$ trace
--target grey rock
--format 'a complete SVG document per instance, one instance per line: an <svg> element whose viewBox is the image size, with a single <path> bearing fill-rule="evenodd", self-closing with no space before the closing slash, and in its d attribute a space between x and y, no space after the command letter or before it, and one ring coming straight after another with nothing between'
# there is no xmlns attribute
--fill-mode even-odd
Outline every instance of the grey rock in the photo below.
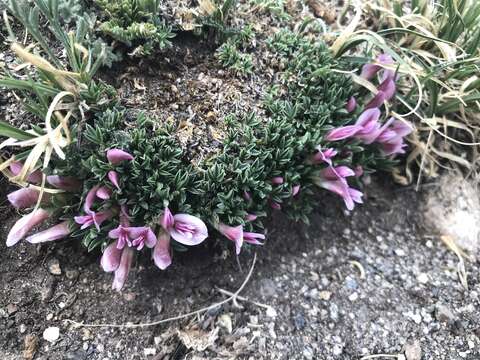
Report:
<svg viewBox="0 0 480 360"><path fill-rule="evenodd" d="M446 323L452 323L456 320L456 316L454 314L446 305L441 304L437 304L435 308L435 316L438 321Z"/></svg>
<svg viewBox="0 0 480 360"><path fill-rule="evenodd" d="M420 344L418 341L414 341L405 345L405 354L406 360L421 360L422 353Z"/></svg>

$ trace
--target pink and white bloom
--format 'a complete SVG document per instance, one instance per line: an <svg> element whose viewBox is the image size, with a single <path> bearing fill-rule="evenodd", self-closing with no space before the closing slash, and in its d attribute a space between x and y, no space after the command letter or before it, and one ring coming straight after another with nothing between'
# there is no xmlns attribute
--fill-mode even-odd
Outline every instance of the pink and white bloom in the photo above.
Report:
<svg viewBox="0 0 480 360"><path fill-rule="evenodd" d="M378 137L377 141L381 146L383 153L388 156L389 155L402 154L406 151L404 149L406 145L403 140L404 136L410 134L413 130L412 126L406 122L392 118L386 122L382 128L382 131Z"/></svg>
<svg viewBox="0 0 480 360"><path fill-rule="evenodd" d="M24 238L31 229L40 224L49 218L50 214L45 209L39 208L26 215L25 215L16 222L11 229L7 237L6 244L9 247L14 245Z"/></svg>
<svg viewBox="0 0 480 360"><path fill-rule="evenodd" d="M119 190L120 190L118 174L116 171L111 170L111 171L108 172L107 176L111 183Z"/></svg>
<svg viewBox="0 0 480 360"><path fill-rule="evenodd" d="M112 165L116 165L121 163L124 161L130 161L134 159L134 157L129 153L120 149L111 149L109 150L108 150L106 155L108 160Z"/></svg>
<svg viewBox="0 0 480 360"><path fill-rule="evenodd" d="M22 188L7 195L7 197L12 206L13 206L17 209L22 209L32 207L37 204L40 194L38 190L31 188ZM48 201L50 194L44 193L42 197L42 202Z"/></svg>
<svg viewBox="0 0 480 360"><path fill-rule="evenodd" d="M243 226L241 225L234 227L226 225L227 224L220 223L218 226L218 231L228 239L234 242L235 246L236 254L238 255L240 254L244 239Z"/></svg>
<svg viewBox="0 0 480 360"><path fill-rule="evenodd" d="M179 214L173 215L167 206L160 221L161 226L169 233L174 240L182 244L190 246L197 245L204 241L208 236L208 231L204 222L197 217L187 214Z"/></svg>
<svg viewBox="0 0 480 360"><path fill-rule="evenodd" d="M62 239L66 237L71 233L70 226L70 221L66 220L50 228L30 236L25 239L32 244L36 244L50 241L54 241Z"/></svg>
<svg viewBox="0 0 480 360"><path fill-rule="evenodd" d="M281 210L282 208L281 204L277 202L273 201L269 201L271 202L269 203L271 208L275 210Z"/></svg>
<svg viewBox="0 0 480 360"><path fill-rule="evenodd" d="M75 178L71 177L67 177L55 175L51 175L46 177L46 179L48 183L58 189L64 190L70 192L76 192L81 190L82 186L82 182L79 180Z"/></svg>
<svg viewBox="0 0 480 360"><path fill-rule="evenodd" d="M122 251L119 265L115 270L114 275L114 279L112 285L112 289L117 291L121 291L125 283L131 268L133 261L134 255L134 251L129 247L125 247Z"/></svg>
<svg viewBox="0 0 480 360"><path fill-rule="evenodd" d="M156 266L160 268L161 270L165 270L168 266L170 266L172 262L172 257L170 245L170 234L164 231L160 231L160 232L157 238L156 244L152 252L152 257Z"/></svg>

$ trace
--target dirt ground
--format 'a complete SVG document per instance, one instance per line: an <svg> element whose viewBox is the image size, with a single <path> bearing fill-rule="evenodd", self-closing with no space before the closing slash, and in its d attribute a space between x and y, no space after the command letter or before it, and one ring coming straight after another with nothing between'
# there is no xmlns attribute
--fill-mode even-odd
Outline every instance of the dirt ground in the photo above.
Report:
<svg viewBox="0 0 480 360"><path fill-rule="evenodd" d="M254 255L245 253L240 257L243 273L232 258L229 262L207 254L179 257L167 271L161 272L148 262L138 264L132 272L124 292L120 294L111 291L111 276L103 272L98 263L96 254L88 255L74 243L67 247L66 242L37 247L24 244L8 249L1 240L0 350L1 358L10 360L28 358L22 351L35 349L35 359L353 359L372 354L403 354L407 360L432 359L480 359L479 262L467 262L468 291L457 278L457 257L441 243L438 237L423 228L422 203L424 195L409 188L401 188L377 178L367 189L368 202L349 215L334 198L319 199L319 204L334 204L327 207L319 205L309 228L291 223L278 214L273 217L267 245L258 251L258 259L249 282L241 295L249 301L239 300L190 318L157 326L133 329L74 327L67 319L96 324L145 323L183 314L225 299L218 289L234 292L244 280ZM60 336L53 344L43 339L43 331L50 327L59 327ZM2 235L11 224L11 220L2 223Z"/></svg>

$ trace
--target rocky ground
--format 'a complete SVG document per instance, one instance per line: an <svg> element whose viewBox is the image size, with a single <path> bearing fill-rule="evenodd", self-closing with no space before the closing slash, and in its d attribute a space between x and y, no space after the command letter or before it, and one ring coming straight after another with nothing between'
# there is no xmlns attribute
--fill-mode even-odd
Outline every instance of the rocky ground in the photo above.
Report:
<svg viewBox="0 0 480 360"><path fill-rule="evenodd" d="M368 359L368 355L385 354L381 359L480 359L479 262L474 259L466 263L468 290L462 285L457 273L458 259L442 242L436 233L424 227L424 203L432 192L432 185L419 193L409 188L400 188L376 179L367 189L367 204L348 214L334 198L322 199L321 204L337 204L317 208L309 228L288 222L280 214L273 217L267 246L259 251L253 274L237 301L179 321L144 328L76 327L66 319L95 324L108 323L115 324L142 323L164 319L204 307L226 298L218 289L235 292L245 278L254 254L241 254L242 273L234 259L226 262L215 256L182 257L173 266L163 273L146 262L136 265L124 293L118 294L110 290L111 276L102 272L95 255L88 256L73 244L69 248L65 242L36 248L24 244L7 250L1 241L0 283L3 287L0 296L0 354L2 359L338 359ZM12 222L2 224L5 231Z"/></svg>

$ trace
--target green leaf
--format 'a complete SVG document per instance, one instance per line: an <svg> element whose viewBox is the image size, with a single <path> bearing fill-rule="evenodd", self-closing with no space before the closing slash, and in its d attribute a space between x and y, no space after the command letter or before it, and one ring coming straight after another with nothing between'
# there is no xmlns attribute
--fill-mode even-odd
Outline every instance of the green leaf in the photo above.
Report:
<svg viewBox="0 0 480 360"><path fill-rule="evenodd" d="M5 122L0 120L0 136L3 136L16 139L17 140L27 140L37 137L34 135L29 133L22 130L16 128Z"/></svg>

